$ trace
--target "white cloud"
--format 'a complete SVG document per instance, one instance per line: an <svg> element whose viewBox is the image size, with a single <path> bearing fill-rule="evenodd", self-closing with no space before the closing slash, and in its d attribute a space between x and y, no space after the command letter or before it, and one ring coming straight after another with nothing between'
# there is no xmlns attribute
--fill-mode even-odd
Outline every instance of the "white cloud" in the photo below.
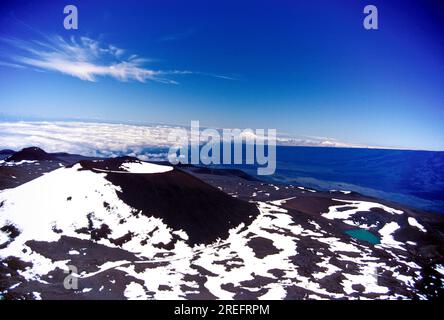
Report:
<svg viewBox="0 0 444 320"><path fill-rule="evenodd" d="M143 65L150 61L133 54L129 55L125 50L110 44L105 44L87 37L81 37L79 38L71 37L68 41L57 35L52 37L48 37L43 40L26 41L15 39L2 39L2 40L21 52L10 56L12 61L2 61L1 65L5 66L24 67L30 67L42 70L53 71L72 76L87 81L97 81L97 78L106 76L114 78L120 81L133 81L144 82L148 80L172 84L177 84L175 80L169 78L169 76L190 74L194 73L190 71L170 70L156 70L147 68ZM223 76L213 75L217 77L225 78Z"/></svg>
<svg viewBox="0 0 444 320"><path fill-rule="evenodd" d="M30 146L37 146L49 152L68 152L91 156L103 155L104 156L115 156L123 154L134 155L132 156L146 155L144 148L161 148L170 146L167 139L170 131L175 129L173 126L168 127L162 126L144 126L116 124L74 122L0 122L0 149L7 148L17 150Z"/></svg>
<svg viewBox="0 0 444 320"><path fill-rule="evenodd" d="M360 144L356 144L339 141L337 139L329 137L312 137L308 136L304 137L295 137L288 135L280 135L278 138L278 142L280 145L297 146L306 146L325 147L348 148L371 148L371 146Z"/></svg>
<svg viewBox="0 0 444 320"><path fill-rule="evenodd" d="M167 140L171 132L178 129L183 130L190 136L190 128L161 125L143 125L73 122L0 122L0 149L8 149L19 150L25 147L37 146L49 152L66 152L91 156L109 156L127 155L139 157L144 160L151 159L165 159L167 148L173 144ZM277 145L345 147L357 147L352 145L330 140L300 139L283 136L277 136Z"/></svg>

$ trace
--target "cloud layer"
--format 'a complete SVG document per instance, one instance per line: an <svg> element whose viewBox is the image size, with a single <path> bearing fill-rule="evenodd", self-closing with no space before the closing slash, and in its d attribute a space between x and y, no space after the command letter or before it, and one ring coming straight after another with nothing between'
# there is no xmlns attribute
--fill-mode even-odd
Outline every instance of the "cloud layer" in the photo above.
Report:
<svg viewBox="0 0 444 320"><path fill-rule="evenodd" d="M91 156L108 156L129 155L139 157L144 160L161 158L166 159L166 152L172 143L168 141L168 136L175 130L181 130L190 136L190 128L161 125L140 125L73 122L0 122L0 149L10 149L17 150L31 146L37 146L49 152L66 152ZM277 136L277 144L284 145L343 147L356 147L358 146L343 143L330 139L299 139L286 136Z"/></svg>
<svg viewBox="0 0 444 320"><path fill-rule="evenodd" d="M3 66L30 67L40 70L52 71L76 77L82 80L95 82L98 77L111 77L120 81L132 81L145 82L148 80L165 83L176 84L177 82L169 77L176 75L181 75L192 74L192 71L168 70L153 70L144 66L150 61L133 54L128 54L125 50L110 44L105 44L87 37L81 37L79 38L71 37L68 41L58 36L47 37L43 40L26 41L15 39L0 39L18 52L10 56L10 61L0 61Z"/></svg>

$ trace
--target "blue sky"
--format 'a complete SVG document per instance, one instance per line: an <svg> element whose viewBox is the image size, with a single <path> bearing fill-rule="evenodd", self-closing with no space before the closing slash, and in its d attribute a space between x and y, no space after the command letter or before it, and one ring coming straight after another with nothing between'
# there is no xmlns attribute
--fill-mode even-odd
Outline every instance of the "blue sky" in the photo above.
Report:
<svg viewBox="0 0 444 320"><path fill-rule="evenodd" d="M106 121L189 124L191 120L199 120L204 126L251 128L275 128L282 133L313 137L329 137L350 143L415 149L444 150L444 9L441 1L358 1L354 0L306 1L139 1L19 1L2 2L0 9L0 113L4 118L83 119ZM379 11L379 31L369 31L363 28L363 9L366 4L375 4ZM79 30L63 29L63 6L74 3L79 9Z"/></svg>

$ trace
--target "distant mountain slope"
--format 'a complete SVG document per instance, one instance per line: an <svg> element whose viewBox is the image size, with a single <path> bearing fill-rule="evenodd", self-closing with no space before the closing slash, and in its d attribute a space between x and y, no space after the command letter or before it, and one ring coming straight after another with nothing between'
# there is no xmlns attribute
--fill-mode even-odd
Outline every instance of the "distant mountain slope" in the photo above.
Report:
<svg viewBox="0 0 444 320"><path fill-rule="evenodd" d="M0 190L8 188L13 188L38 177L47 172L57 169L64 165L70 165L81 160L90 159L97 159L95 158L65 153L48 153L41 149L36 147L29 147L16 152L12 150L3 150L0 157Z"/></svg>
<svg viewBox="0 0 444 320"><path fill-rule="evenodd" d="M245 201L234 198L214 187L207 184L187 173L176 168L169 172L154 174L132 174L108 173L106 177L113 185L121 188L117 193L120 199L130 206L146 215L150 215L160 218L173 229L186 231L189 237L189 244L209 243L213 242L218 238L227 238L229 230L242 223L249 224L260 213L255 205ZM90 170L99 169L106 169L114 171L121 167L123 163L128 163L137 159L125 157L96 162L90 161L80 161L82 167Z"/></svg>
<svg viewBox="0 0 444 320"><path fill-rule="evenodd" d="M37 161L52 160L57 161L58 159L57 157L47 153L43 150L39 148L35 147L28 147L30 148L25 148L20 151L14 153L4 161L9 162L31 161Z"/></svg>
<svg viewBox="0 0 444 320"><path fill-rule="evenodd" d="M2 149L4 150L0 150L0 155L10 155L14 153L15 153L15 151L10 149Z"/></svg>
<svg viewBox="0 0 444 320"><path fill-rule="evenodd" d="M47 160L24 164L2 163L0 173L11 168L28 171L27 166L39 167L44 163L55 163L60 167L19 186L0 191L0 296L7 299L314 299L436 299L443 298L444 260L443 218L345 191L320 192L296 186L272 184L243 178L238 174L193 170L146 162L130 157L84 160L71 165ZM64 283L69 267L77 268L78 288L66 289Z"/></svg>

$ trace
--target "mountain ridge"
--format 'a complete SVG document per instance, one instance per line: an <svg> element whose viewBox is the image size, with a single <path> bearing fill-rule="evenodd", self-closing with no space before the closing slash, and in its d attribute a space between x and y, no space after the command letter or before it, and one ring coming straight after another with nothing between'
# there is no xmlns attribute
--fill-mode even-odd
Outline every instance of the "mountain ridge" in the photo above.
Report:
<svg viewBox="0 0 444 320"><path fill-rule="evenodd" d="M442 282L444 278L443 223L442 217L346 191L322 192L297 186L258 181L230 171L204 170L194 167L145 162L133 157L87 159L65 154L72 162L61 163L50 160L0 164L0 176L21 172L23 177L33 170L42 169L39 176L31 180L21 179L16 187L0 191L0 295L10 299L281 299L434 299L443 297ZM78 268L79 289L67 290L62 286L69 265ZM377 244L352 236L348 232L358 230L378 238Z"/></svg>

